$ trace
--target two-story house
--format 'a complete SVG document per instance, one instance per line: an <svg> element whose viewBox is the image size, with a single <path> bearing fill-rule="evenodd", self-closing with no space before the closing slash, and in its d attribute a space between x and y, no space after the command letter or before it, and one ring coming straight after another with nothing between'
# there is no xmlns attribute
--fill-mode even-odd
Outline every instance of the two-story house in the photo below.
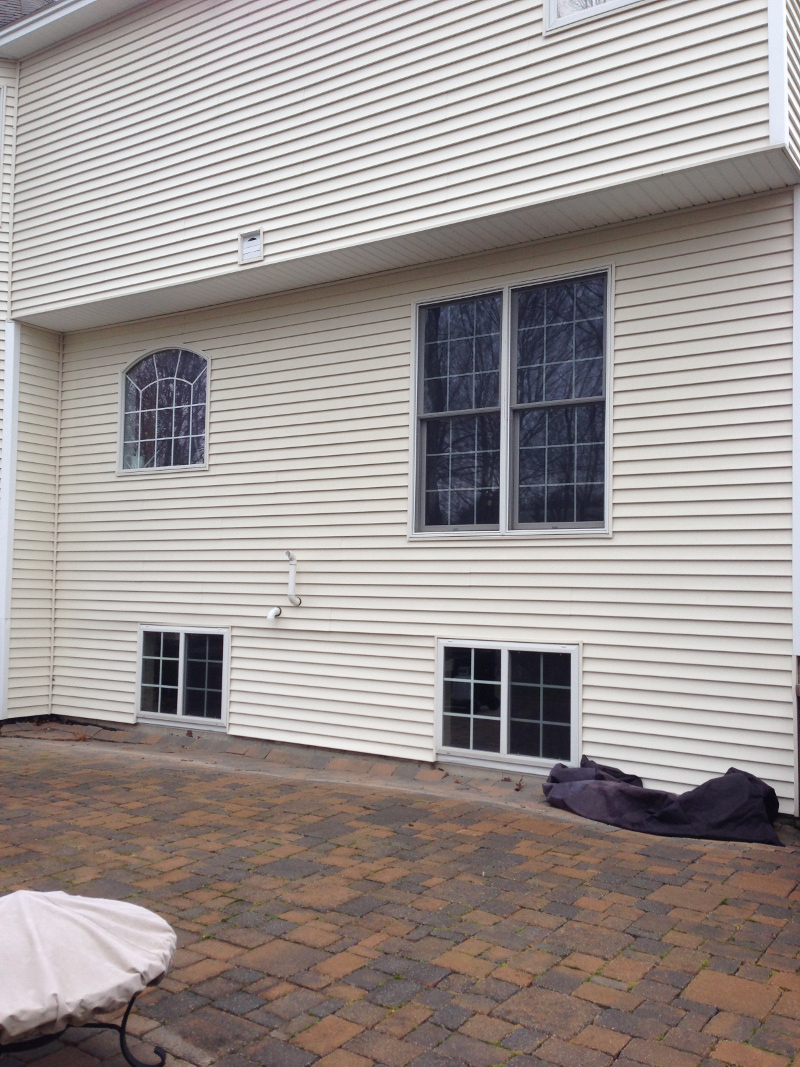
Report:
<svg viewBox="0 0 800 1067"><path fill-rule="evenodd" d="M2 132L0 294L6 312L0 488L0 688L3 717L54 713L115 723L157 721L363 753L528 770L587 755L641 773L648 783L680 791L736 765L771 782L788 812L797 806L796 668L800 639L797 530L800 290L794 272L800 213L797 0L58 0L23 3L0 33Z"/></svg>

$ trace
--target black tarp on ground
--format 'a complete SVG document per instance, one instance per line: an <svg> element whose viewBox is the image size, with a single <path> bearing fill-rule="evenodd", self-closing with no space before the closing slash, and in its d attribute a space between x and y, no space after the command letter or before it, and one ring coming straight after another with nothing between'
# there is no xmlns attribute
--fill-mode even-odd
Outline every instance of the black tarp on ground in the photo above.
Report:
<svg viewBox="0 0 800 1067"><path fill-rule="evenodd" d="M548 803L583 817L639 832L663 835L782 845L771 824L778 814L778 800L774 790L755 776L732 767L723 776L711 779L694 789L679 795L643 787L641 779L583 757L579 768L556 764L543 788Z"/></svg>

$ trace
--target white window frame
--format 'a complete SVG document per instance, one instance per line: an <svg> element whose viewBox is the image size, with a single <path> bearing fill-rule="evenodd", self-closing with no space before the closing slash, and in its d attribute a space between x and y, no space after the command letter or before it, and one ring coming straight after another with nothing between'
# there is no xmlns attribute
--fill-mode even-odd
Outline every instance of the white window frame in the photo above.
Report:
<svg viewBox="0 0 800 1067"><path fill-rule="evenodd" d="M600 18L620 9L637 6L648 1L646 0L608 0L597 7L571 13L562 17L557 17L557 0L544 0L545 17L544 22L544 34L578 23L582 23Z"/></svg>
<svg viewBox="0 0 800 1067"><path fill-rule="evenodd" d="M481 539L512 538L609 538L612 533L612 424L614 369L613 335L615 280L615 265L607 261L564 272L550 272L536 276L526 276L475 289L450 289L417 299L412 309L411 410L409 472L410 498L408 540L477 538ZM511 408L511 326L513 293L519 290L571 280L599 273L606 273L605 388L605 468L604 521L601 527L566 527L514 528L511 523L514 460L512 455L513 415ZM424 504L421 478L420 417L421 375L421 326L423 309L435 305L494 294L502 294L501 356L500 361L500 485L499 526L497 530L468 528L424 529Z"/></svg>
<svg viewBox="0 0 800 1067"><path fill-rule="evenodd" d="M135 704L134 709L137 722L161 725L186 725L221 732L227 732L228 717L230 656L230 627L191 626L166 623L142 624L138 629ZM220 720L183 714L185 679L185 636L189 633L223 635L223 661L221 706L222 716ZM143 650L143 639L146 632L165 633L180 633L178 709L176 714L141 711Z"/></svg>
<svg viewBox="0 0 800 1067"><path fill-rule="evenodd" d="M131 359L120 371L118 386L118 405L117 456L116 475L124 477L151 477L159 475L179 473L183 475L205 473L209 468L209 424L212 377L212 360L202 349L193 344L182 341L165 341L157 346L150 348ZM206 394L204 440L204 462L200 464L187 464L164 467L130 468L124 467L125 383L127 373L142 360L161 351L178 348L188 350L206 360Z"/></svg>
<svg viewBox="0 0 800 1067"><path fill-rule="evenodd" d="M468 638L439 638L437 642L435 725L436 758L439 762L464 764L500 770L539 771L551 768L557 760L508 754L509 717L508 713L509 681L508 652L513 651L525 651L567 653L571 655L571 716L570 721L571 739L569 760L564 762L571 766L577 766L580 760L581 740L581 665L582 647L580 643L570 644L528 643L476 640ZM444 655L446 647L501 649L501 741L499 753L443 746L443 703Z"/></svg>

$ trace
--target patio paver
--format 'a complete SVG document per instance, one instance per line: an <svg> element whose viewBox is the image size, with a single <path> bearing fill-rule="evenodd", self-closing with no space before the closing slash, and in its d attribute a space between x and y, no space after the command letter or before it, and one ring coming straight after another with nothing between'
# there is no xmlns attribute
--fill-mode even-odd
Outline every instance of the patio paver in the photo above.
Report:
<svg viewBox="0 0 800 1067"><path fill-rule="evenodd" d="M800 852L796 831L783 829L788 848L658 838L621 831L543 808L532 787L488 793L481 783L463 790L447 777L374 772L374 765L309 769L244 752L187 751L177 743L38 740L4 733L0 745L0 893L27 887L130 900L158 912L178 930L180 947L170 976L139 999L130 1030L145 1041L134 1047L145 1059L156 1042L170 1051L172 1064L202 1067L373 1067L610 1067L800 1067ZM74 1029L42 1051L0 1059L4 1067L34 1060L43 1067L121 1066L113 1035Z"/></svg>

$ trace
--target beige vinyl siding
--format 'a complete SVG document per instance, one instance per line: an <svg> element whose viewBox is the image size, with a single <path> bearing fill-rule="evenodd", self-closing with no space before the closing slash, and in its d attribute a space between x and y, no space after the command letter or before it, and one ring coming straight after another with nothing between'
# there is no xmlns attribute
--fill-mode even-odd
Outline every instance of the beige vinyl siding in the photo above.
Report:
<svg viewBox="0 0 800 1067"><path fill-rule="evenodd" d="M59 335L29 327L23 327L21 336L17 467L15 500L14 563L12 575L11 630L8 711L9 716L48 712L50 703L54 556L56 510L59 368Z"/></svg>
<svg viewBox="0 0 800 1067"><path fill-rule="evenodd" d="M57 587L55 712L130 721L134 711L137 629L140 624L232 626L229 730L236 734L423 759L433 757L436 637L583 644L583 751L640 771L652 782L682 789L736 764L772 781L786 801L792 795L794 715L790 596L792 198L787 192L576 236L171 318L69 335L66 339ZM411 326L413 302L608 265L614 268L613 536L408 539ZM119 375L128 362L156 346L193 346L211 359L209 471L116 475ZM287 607L285 549L296 551L299 608ZM265 620L273 604L285 609L275 625Z"/></svg>
<svg viewBox="0 0 800 1067"><path fill-rule="evenodd" d="M768 144L767 0L653 0L543 37L541 0L313 0L259 4L238 0L159 0L22 62L15 232L14 307L16 315L237 271L237 234L263 224L269 264L487 215L764 148Z"/></svg>
<svg viewBox="0 0 800 1067"><path fill-rule="evenodd" d="M800 3L796 0L785 0L786 40L787 108L787 147L795 164L800 166Z"/></svg>

